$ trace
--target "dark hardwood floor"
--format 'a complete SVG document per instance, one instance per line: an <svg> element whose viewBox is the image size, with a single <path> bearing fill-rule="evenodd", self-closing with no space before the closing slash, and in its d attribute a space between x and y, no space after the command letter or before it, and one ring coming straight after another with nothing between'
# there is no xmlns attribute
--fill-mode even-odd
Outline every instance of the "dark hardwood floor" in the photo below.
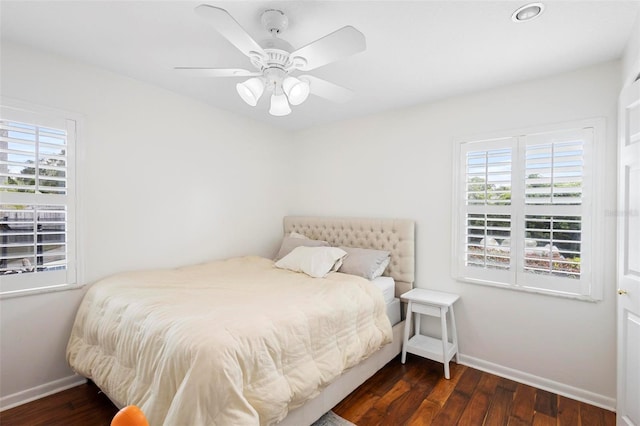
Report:
<svg viewBox="0 0 640 426"><path fill-rule="evenodd" d="M609 411L457 364L451 363L451 380L444 379L442 364L409 355L404 366L397 357L334 408L334 412L360 426L387 425L391 426L410 425L504 425L508 426L541 425L615 426L615 414ZM95 385L89 383L0 413L0 426L76 426L108 426L117 410Z"/></svg>
<svg viewBox="0 0 640 426"><path fill-rule="evenodd" d="M72 388L14 408L0 412L0 425L5 426L101 426L109 426L112 418L119 411L104 394L93 383L89 383Z"/></svg>
<svg viewBox="0 0 640 426"><path fill-rule="evenodd" d="M395 425L444 425L505 425L512 426L535 425L598 425L615 426L615 414L609 411L458 364L451 363L451 380L444 379L442 364L408 354L405 366L396 358L336 406L333 411L360 426Z"/></svg>

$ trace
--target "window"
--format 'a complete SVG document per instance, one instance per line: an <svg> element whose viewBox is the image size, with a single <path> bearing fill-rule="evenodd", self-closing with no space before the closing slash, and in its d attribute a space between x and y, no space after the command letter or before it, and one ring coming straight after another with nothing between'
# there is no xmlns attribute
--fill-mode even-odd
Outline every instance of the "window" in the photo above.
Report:
<svg viewBox="0 0 640 426"><path fill-rule="evenodd" d="M455 210L458 216L454 223L454 272L459 280L593 300L602 297L593 274L593 250L596 234L594 230L596 211L594 207L595 188L594 175L594 141L603 126L598 120L566 124L533 132L520 132L504 137L466 141L458 144Z"/></svg>
<svg viewBox="0 0 640 426"><path fill-rule="evenodd" d="M57 114L37 112L13 105L2 104L0 119L0 295L9 295L46 289L70 287L76 283L74 161L75 155L76 121Z"/></svg>

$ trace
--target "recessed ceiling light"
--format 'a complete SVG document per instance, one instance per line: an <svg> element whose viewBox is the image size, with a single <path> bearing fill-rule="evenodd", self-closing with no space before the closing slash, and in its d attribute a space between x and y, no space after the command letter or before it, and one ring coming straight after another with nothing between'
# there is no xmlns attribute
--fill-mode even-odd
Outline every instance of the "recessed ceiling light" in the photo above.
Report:
<svg viewBox="0 0 640 426"><path fill-rule="evenodd" d="M544 8L544 3L532 3L523 6L517 9L512 15L512 20L515 22L522 22L529 21L537 17L543 12Z"/></svg>

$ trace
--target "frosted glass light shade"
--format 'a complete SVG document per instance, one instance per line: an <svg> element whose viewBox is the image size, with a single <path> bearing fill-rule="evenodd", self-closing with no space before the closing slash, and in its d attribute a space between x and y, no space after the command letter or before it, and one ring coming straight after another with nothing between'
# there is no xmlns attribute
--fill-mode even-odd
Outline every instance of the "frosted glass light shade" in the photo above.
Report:
<svg viewBox="0 0 640 426"><path fill-rule="evenodd" d="M299 79L291 76L287 76L284 80L282 84L283 89L288 98L289 102L293 105L298 105L304 102L308 98L310 91L310 87L309 82L303 79Z"/></svg>
<svg viewBox="0 0 640 426"><path fill-rule="evenodd" d="M255 77L249 79L242 83L238 83L236 86L237 91L241 98L248 104L252 106L256 106L259 99L264 91L264 82L259 78Z"/></svg>
<svg viewBox="0 0 640 426"><path fill-rule="evenodd" d="M278 116L283 116L287 115L291 113L291 109L287 100L287 97L283 94L277 95L273 94L271 98L271 104L269 112L271 115Z"/></svg>

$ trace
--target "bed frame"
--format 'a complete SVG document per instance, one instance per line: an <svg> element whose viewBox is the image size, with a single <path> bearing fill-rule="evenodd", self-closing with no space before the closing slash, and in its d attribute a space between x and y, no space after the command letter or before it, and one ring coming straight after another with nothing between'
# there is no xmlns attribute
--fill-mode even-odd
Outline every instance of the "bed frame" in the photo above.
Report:
<svg viewBox="0 0 640 426"><path fill-rule="evenodd" d="M415 241L414 221L399 219L344 218L322 217L286 216L284 220L284 233L297 232L310 238L327 241L333 246L343 246L386 250L391 252L391 261L384 275L393 277L395 281L395 293L397 297L414 287ZM291 411L279 425L284 426L310 425L347 396L401 352L402 336L404 328L404 320L393 326L393 341L359 364L348 370L328 386L322 390L320 394L300 407Z"/></svg>

